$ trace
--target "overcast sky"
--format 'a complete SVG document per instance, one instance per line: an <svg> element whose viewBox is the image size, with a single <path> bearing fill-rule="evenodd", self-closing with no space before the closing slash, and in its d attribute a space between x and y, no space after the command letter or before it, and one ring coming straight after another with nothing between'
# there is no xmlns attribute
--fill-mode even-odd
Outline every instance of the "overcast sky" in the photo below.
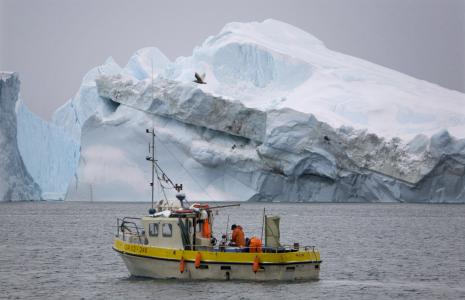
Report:
<svg viewBox="0 0 465 300"><path fill-rule="evenodd" d="M199 45L210 35L216 34L227 23L233 21L261 21L268 18L278 19L299 27L320 39L331 49L362 58L441 85L453 89L465 92L465 0L371 0L271 1L259 1L245 0L223 1L214 0L176 1L58 0L0 0L0 70L13 70L19 72L22 83L22 97L30 109L48 119L55 109L75 94L85 73L93 67L104 62L107 57L113 56L123 67L133 52L142 47L155 46L162 50L170 59L190 55L194 46Z"/></svg>

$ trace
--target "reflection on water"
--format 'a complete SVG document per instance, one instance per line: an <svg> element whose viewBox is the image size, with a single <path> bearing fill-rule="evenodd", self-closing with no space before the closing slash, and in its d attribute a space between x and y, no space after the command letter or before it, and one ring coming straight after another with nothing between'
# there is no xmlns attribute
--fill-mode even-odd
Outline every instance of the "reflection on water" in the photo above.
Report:
<svg viewBox="0 0 465 300"><path fill-rule="evenodd" d="M281 214L281 228L282 242L288 244L300 241L301 245L316 245L320 250L323 261L319 281L290 283L221 282L214 281L182 282L171 280L155 280L130 277L121 259L111 249L117 216L138 216L145 213L148 204L134 204L46 202L0 203L0 298L105 299L167 299L189 297L196 299L307 299L311 298L382 299L404 298L415 299L465 298L465 247L463 242L465 205L355 204L243 204L239 207L222 210L216 218L214 232L218 238L226 229L226 221L229 214L230 224L237 223L243 225L246 235L259 234L261 227L261 216L264 205L268 213Z"/></svg>

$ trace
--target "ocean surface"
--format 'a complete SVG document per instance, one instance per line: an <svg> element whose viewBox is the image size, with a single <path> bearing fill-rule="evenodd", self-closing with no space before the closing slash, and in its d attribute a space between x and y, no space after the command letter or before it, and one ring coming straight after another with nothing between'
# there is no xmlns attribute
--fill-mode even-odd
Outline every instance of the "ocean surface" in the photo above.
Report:
<svg viewBox="0 0 465 300"><path fill-rule="evenodd" d="M214 234L220 236L226 229L226 221L229 214L229 224L235 223L243 225L247 236L260 233L262 211L265 206L267 214L279 214L281 218L281 234L283 243L291 244L297 241L302 245L315 245L321 250L322 262L319 281L290 283L220 282L216 281L188 282L134 278L129 275L121 259L111 248L113 236L116 230L116 217L129 216L139 216L145 214L149 205L145 203L30 202L0 204L0 298L5 299L311 299L315 298L336 299L465 299L465 205L399 204L273 204L245 203L239 207L221 210L215 221Z"/></svg>

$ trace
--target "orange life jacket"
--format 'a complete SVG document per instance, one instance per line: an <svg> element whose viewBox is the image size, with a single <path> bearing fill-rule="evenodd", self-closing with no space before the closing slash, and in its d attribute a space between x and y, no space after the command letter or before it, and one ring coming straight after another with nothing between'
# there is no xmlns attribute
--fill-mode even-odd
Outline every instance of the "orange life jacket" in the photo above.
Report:
<svg viewBox="0 0 465 300"><path fill-rule="evenodd" d="M249 252L254 253L261 253L262 251L262 242L259 238L254 236L254 237L251 238L249 246Z"/></svg>

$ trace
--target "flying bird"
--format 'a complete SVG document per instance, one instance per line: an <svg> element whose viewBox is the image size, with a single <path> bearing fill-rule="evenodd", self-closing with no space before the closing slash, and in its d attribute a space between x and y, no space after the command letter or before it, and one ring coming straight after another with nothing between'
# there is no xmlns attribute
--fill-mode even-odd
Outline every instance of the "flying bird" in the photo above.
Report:
<svg viewBox="0 0 465 300"><path fill-rule="evenodd" d="M205 76L206 76L204 72L202 75L199 75L196 71L195 74L195 80L192 82L195 82L199 84L205 84L207 83L203 80L205 80Z"/></svg>

